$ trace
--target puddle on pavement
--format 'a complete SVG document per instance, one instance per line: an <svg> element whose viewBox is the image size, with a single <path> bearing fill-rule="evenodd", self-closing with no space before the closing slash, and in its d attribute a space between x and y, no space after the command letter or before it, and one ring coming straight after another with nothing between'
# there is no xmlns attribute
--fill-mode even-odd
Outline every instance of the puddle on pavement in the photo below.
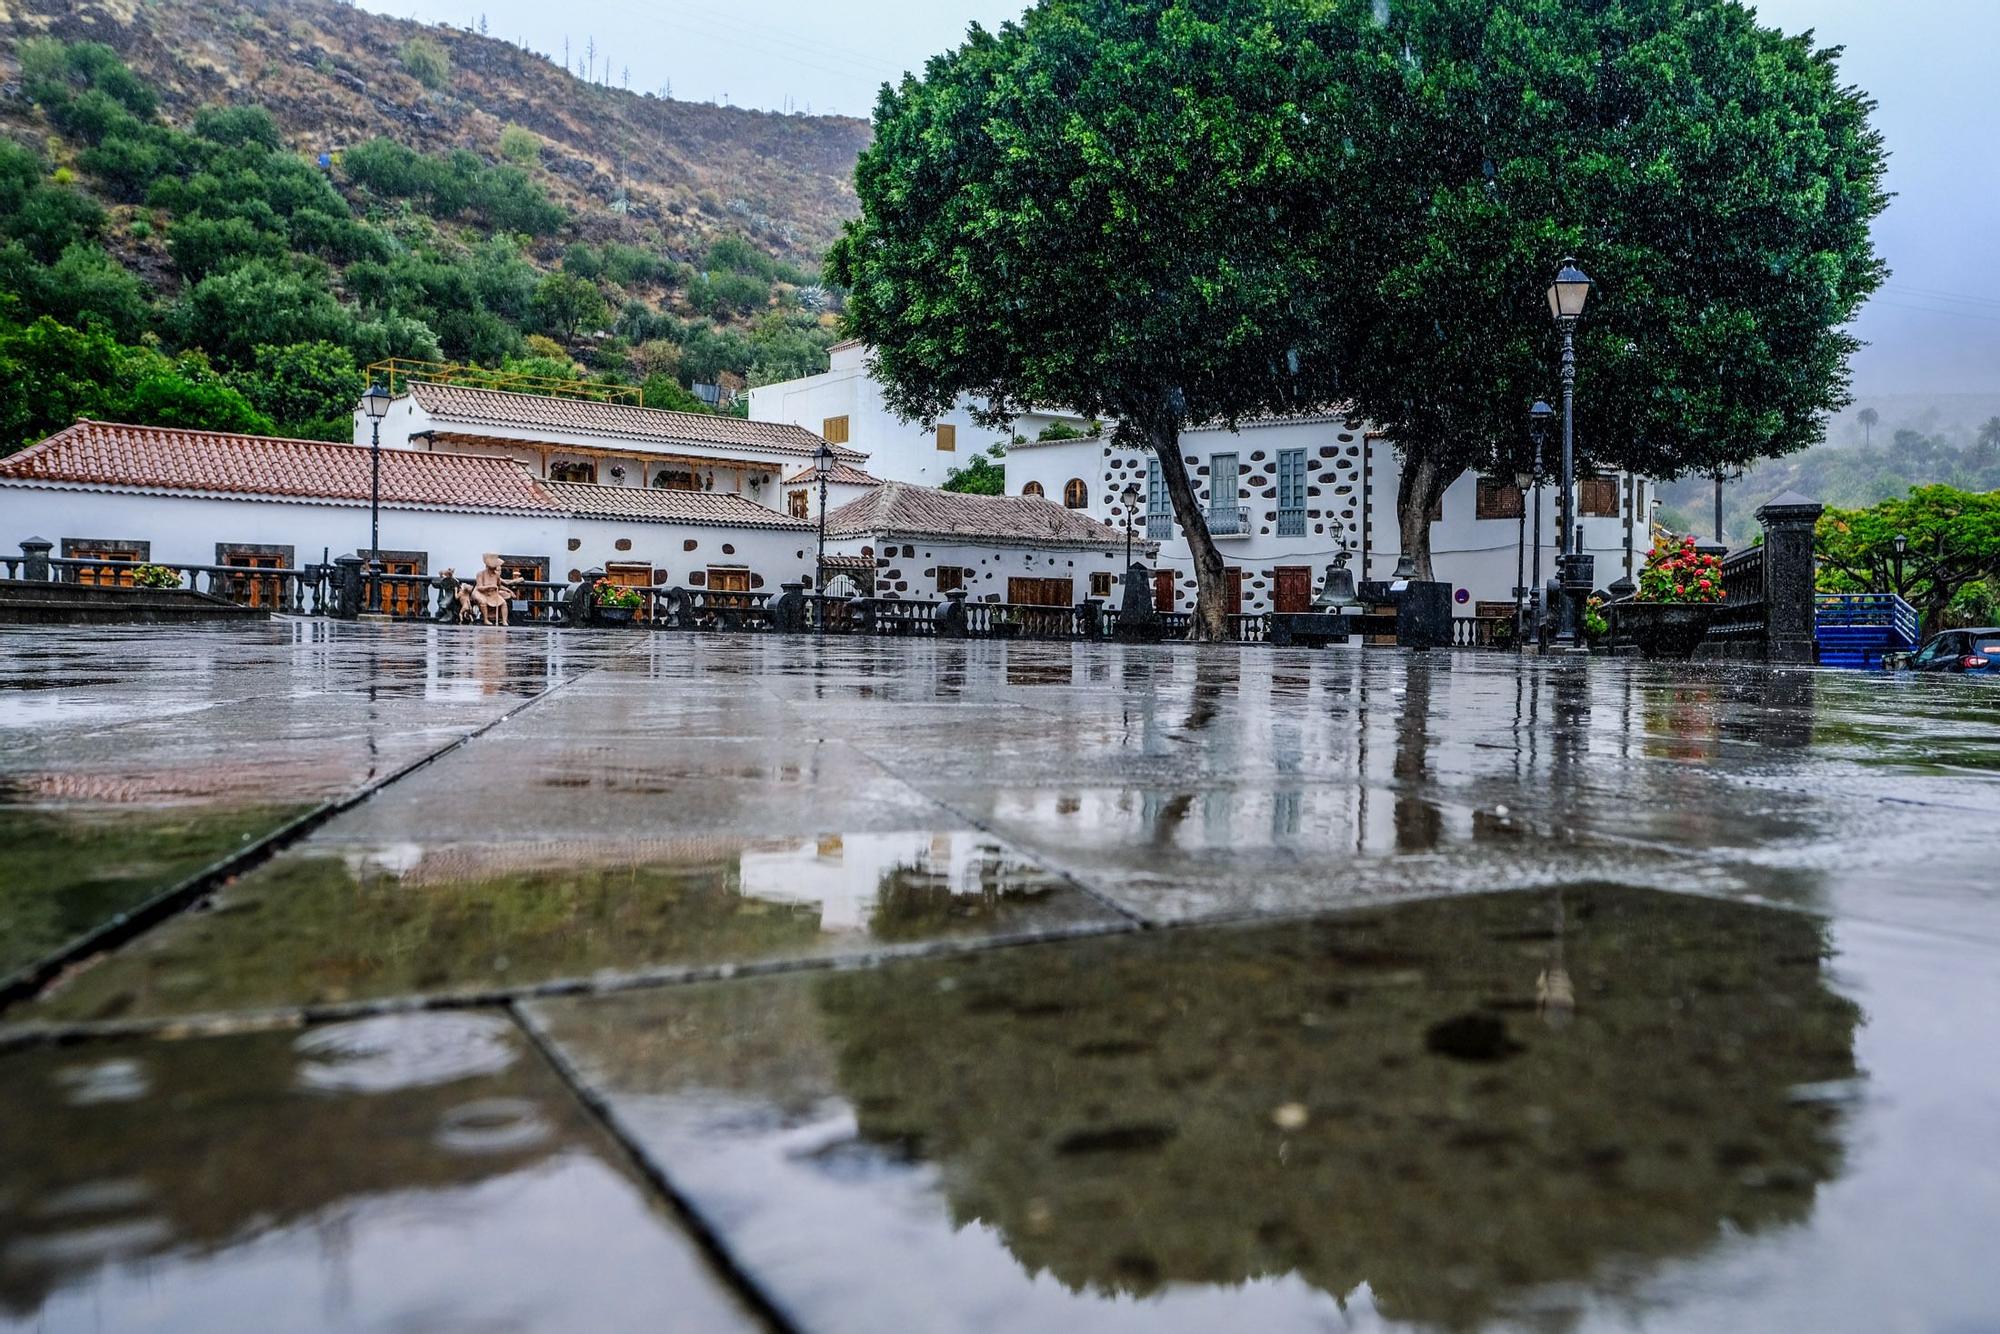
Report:
<svg viewBox="0 0 2000 1334"><path fill-rule="evenodd" d="M307 807L176 807L81 811L0 806L0 849L5 849L5 870L0 875L0 977L20 969L295 818Z"/></svg>
<svg viewBox="0 0 2000 1334"><path fill-rule="evenodd" d="M1829 986L1825 925L1806 915L1636 889L1577 888L1416 903L1306 923L1114 937L844 972L752 979L531 1008L738 1258L800 1323L819 1330L1326 1329L1363 1314L1454 1330L1505 1321L1566 1328L1578 1302L1620 1292L1657 1267L1804 1224L1844 1163L1844 1121L1857 1089L1857 1007Z"/></svg>
<svg viewBox="0 0 2000 1334"><path fill-rule="evenodd" d="M752 1327L583 1112L503 1016L458 1013L378 1018L308 1030L188 1041L134 1041L15 1051L0 1061L0 1329L419 1329L638 1329L670 1310L691 1329Z"/></svg>
<svg viewBox="0 0 2000 1334"><path fill-rule="evenodd" d="M754 840L724 838L555 840L531 843L377 845L331 849L321 842L275 861L219 894L210 907L178 918L72 979L36 1009L45 1016L103 1018L216 1011L525 984L597 973L869 952L936 939L1034 933L1111 919L1082 894L985 835L969 831L923 831Z"/></svg>

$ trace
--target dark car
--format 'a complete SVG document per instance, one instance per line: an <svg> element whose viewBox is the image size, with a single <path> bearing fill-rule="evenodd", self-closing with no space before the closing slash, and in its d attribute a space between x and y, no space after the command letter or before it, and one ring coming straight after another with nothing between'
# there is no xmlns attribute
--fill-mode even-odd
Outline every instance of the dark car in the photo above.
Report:
<svg viewBox="0 0 2000 1334"><path fill-rule="evenodd" d="M2000 628L1989 627L1948 631L1933 636L1907 663L1912 671L1948 673L1977 676L2000 675Z"/></svg>

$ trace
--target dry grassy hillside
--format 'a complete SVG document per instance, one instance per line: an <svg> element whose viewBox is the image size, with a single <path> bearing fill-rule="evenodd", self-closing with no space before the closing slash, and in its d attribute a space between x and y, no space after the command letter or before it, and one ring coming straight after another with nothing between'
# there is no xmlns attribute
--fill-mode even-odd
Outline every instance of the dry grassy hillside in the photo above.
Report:
<svg viewBox="0 0 2000 1334"><path fill-rule="evenodd" d="M573 208L583 235L656 230L664 245L692 250L720 231L746 234L776 255L813 268L843 219L854 214L851 168L868 137L867 123L847 118L797 116L682 102L588 84L539 56L497 39L385 17L326 0L0 0L0 78L14 79L17 43L37 35L106 42L159 91L168 119L182 121L199 106L222 102L258 103L273 111L292 145L307 153L332 152L380 135L430 153L463 147L496 158L502 128L518 123L542 138L544 179L554 197ZM448 80L434 91L404 71L400 50L419 35L445 49L451 62ZM35 121L10 84L0 98L0 128L24 138L36 132ZM622 192L628 203L623 215L607 209Z"/></svg>

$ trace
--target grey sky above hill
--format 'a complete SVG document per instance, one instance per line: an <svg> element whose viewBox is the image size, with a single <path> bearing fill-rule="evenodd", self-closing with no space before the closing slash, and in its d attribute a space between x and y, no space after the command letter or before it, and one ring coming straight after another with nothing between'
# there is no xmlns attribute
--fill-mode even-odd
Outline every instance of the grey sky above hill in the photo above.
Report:
<svg viewBox="0 0 2000 1334"><path fill-rule="evenodd" d="M1895 275L1862 316L1856 331L1871 344L1855 361L1858 395L2000 393L2000 137L1992 133L1990 58L2000 46L2000 3L1990 0L1756 0L1762 19L1789 32L1813 28L1821 43L1846 46L1843 71L1881 103L1876 119L1892 150L1890 186L1899 195L1876 232ZM725 6L682 0L577 0L556 7L529 0L409 0L398 6L363 0L373 9L428 21L477 26L483 15L488 32L562 59L566 37L572 67L582 67L587 44L594 45L599 80L657 93L669 82L675 97L770 109L868 116L880 85L958 42L974 20L990 27L1021 13L1019 0L744 0Z"/></svg>

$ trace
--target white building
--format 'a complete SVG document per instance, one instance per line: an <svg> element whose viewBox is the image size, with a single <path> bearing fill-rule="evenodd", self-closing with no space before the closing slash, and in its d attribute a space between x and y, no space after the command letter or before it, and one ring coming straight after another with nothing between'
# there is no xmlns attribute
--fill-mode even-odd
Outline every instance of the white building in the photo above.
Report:
<svg viewBox="0 0 2000 1334"><path fill-rule="evenodd" d="M995 445L1006 447L1017 433L1033 438L1055 421L1075 426L1083 419L1061 410L1036 411L1018 418L1009 429L982 428L964 405L944 417L931 429L903 422L885 405L880 384L867 372L864 343L852 339L829 349L830 369L822 374L750 389L750 422L763 425L786 425L813 432L835 446L846 446L867 456L869 472L883 479L939 487L950 474Z"/></svg>
<svg viewBox="0 0 2000 1334"><path fill-rule="evenodd" d="M383 447L500 456L517 461L537 479L615 487L735 494L771 510L785 510L779 494L785 477L809 462L823 441L816 434L796 426L574 398L518 393L456 384L409 381L393 400L380 424ZM373 423L357 407L354 443L369 445ZM840 463L858 468L865 456L841 444L832 446Z"/></svg>
<svg viewBox="0 0 2000 1334"><path fill-rule="evenodd" d="M1402 556L1396 502L1401 467L1392 442L1360 421L1326 413L1244 422L1238 430L1204 429L1183 433L1182 451L1230 577L1230 608L1247 612L1302 609L1317 591L1326 566L1344 551L1358 579L1389 578ZM1040 440L1050 425L1090 429L1078 415L1045 409L1017 420L1011 433L976 428L963 405L930 432L890 411L865 365L865 346L853 341L835 348L830 372L751 391L752 421L820 429L865 451L874 477L933 486L971 457L963 443L1005 444L1006 494L1038 496L1118 528L1129 521L1161 545L1154 600L1162 610L1189 609L1195 595L1191 556L1147 453L1114 448L1108 426L1086 439ZM1448 489L1431 530L1435 578L1452 584L1460 614L1511 615L1517 560L1532 576L1534 518L1510 480L1466 476ZM1640 569L1650 544L1653 484L1625 474L1586 477L1579 483L1579 520L1600 588ZM1543 576L1554 576L1557 541L1555 488L1541 494ZM1131 515L1120 496L1132 484L1142 495Z"/></svg>
<svg viewBox="0 0 2000 1334"><path fill-rule="evenodd" d="M1358 580L1390 578L1402 556L1396 504L1401 469L1391 441L1338 413L1246 421L1237 430L1203 429L1182 433L1181 452L1229 576L1230 611L1304 610L1319 587L1326 566L1345 552ZM1008 493L1045 496L1118 527L1128 522L1162 546L1154 593L1159 610L1189 609L1195 589L1191 556L1150 450L1116 447L1108 433L1097 439L1017 444L1005 458ZM1467 475L1449 487L1431 524L1434 577L1453 586L1460 615L1511 615L1518 559L1532 578L1534 518L1512 481ZM1650 546L1651 484L1621 474L1585 478L1579 487L1579 520L1600 588L1640 569ZM1543 489L1543 577L1555 573L1555 488ZM1123 492L1136 487L1139 499L1128 511Z"/></svg>
<svg viewBox="0 0 2000 1334"><path fill-rule="evenodd" d="M878 597L932 600L961 589L970 601L1068 607L1088 599L1113 600L1124 561L1126 534L1087 516L1032 497L967 495L892 481L828 515L828 553L872 562L872 592ZM1152 547L1141 535L1133 549L1134 559L1151 559Z"/></svg>
<svg viewBox="0 0 2000 1334"><path fill-rule="evenodd" d="M35 535L51 540L61 558L292 569L344 554L368 553L372 451L351 445L82 421L0 463L0 540L12 547ZM573 582L586 569L601 568L614 583L776 593L778 583L807 577L812 568L814 526L753 503L742 495L543 481L510 458L384 448L381 458L380 557L391 574L437 575L448 568L469 579L487 551L502 554L509 577Z"/></svg>

